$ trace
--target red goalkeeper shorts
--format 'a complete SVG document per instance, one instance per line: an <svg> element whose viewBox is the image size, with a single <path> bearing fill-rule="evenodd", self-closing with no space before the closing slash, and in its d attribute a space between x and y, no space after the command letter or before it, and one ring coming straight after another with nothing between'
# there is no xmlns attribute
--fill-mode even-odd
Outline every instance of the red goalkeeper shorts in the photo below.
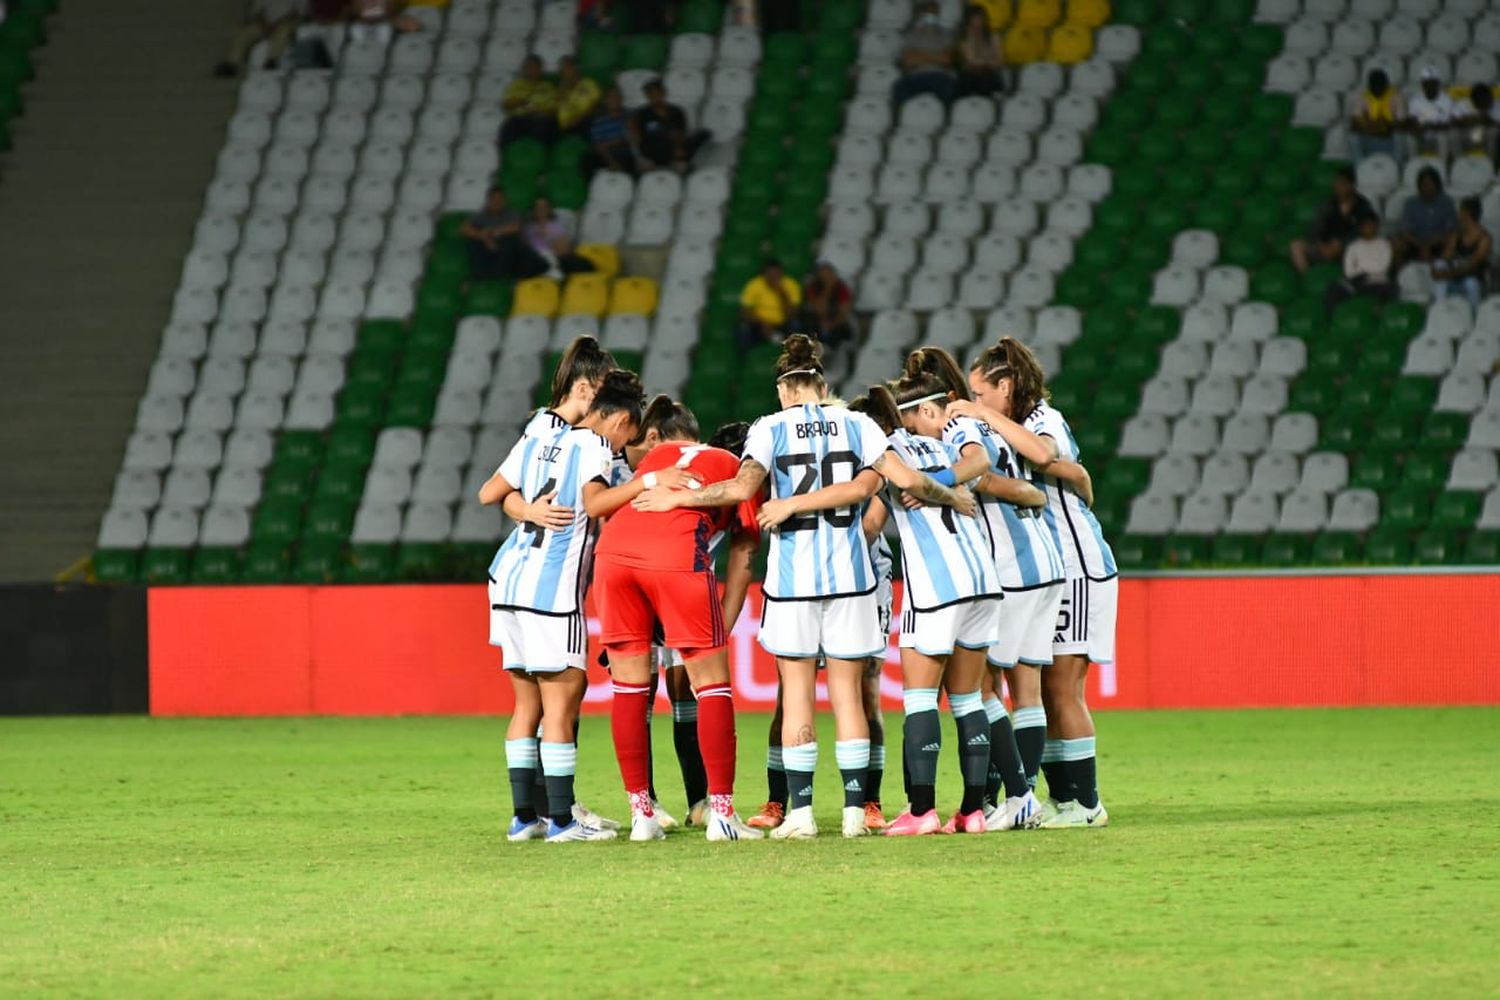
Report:
<svg viewBox="0 0 1500 1000"><path fill-rule="evenodd" d="M645 654L655 642L682 653L685 659L693 659L725 645L727 639L717 581L712 571L654 570L616 563L606 555L597 558L593 578L593 593L601 624L601 641L609 651L625 656Z"/></svg>

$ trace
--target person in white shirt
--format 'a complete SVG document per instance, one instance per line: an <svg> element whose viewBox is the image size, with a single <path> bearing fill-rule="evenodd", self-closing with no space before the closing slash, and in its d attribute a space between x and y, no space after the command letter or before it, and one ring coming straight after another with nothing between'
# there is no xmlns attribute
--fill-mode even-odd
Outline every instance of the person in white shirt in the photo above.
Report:
<svg viewBox="0 0 1500 1000"><path fill-rule="evenodd" d="M268 69L276 66L291 40L295 29L306 14L306 0L250 0L246 8L245 20L232 37L225 59L214 68L215 76L230 78L240 74L252 48L264 38L268 42L265 65ZM0 11L0 21L4 12Z"/></svg>
<svg viewBox="0 0 1500 1000"><path fill-rule="evenodd" d="M1415 155L1425 157L1441 157L1446 155L1448 128L1454 117L1454 102L1443 87L1437 67L1425 64L1419 71L1420 92L1407 103L1407 119L1403 126L1410 131Z"/></svg>
<svg viewBox="0 0 1500 1000"><path fill-rule="evenodd" d="M1373 213L1365 213L1358 218L1357 227L1358 236L1347 245L1343 259L1344 277L1327 288L1324 301L1325 310L1331 315L1339 303L1359 294L1389 300L1392 290L1390 273L1394 257L1394 249L1390 240L1380 234L1380 219Z"/></svg>

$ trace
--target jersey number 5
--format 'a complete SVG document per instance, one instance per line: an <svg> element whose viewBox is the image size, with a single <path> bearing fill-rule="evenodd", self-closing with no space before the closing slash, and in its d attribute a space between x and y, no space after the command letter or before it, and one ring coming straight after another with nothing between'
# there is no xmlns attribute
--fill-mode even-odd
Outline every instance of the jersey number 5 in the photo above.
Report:
<svg viewBox="0 0 1500 1000"><path fill-rule="evenodd" d="M793 485L792 495L806 495L823 486L851 480L859 465L857 456L851 451L831 451L820 459L816 455L803 453L778 456L775 460L777 472L790 477L797 469L797 477ZM854 523L857 514L856 507L829 508L818 513L791 516L778 529L784 533L817 529L819 516L831 527L847 528ZM848 466L848 475L840 479L838 473L840 465Z"/></svg>

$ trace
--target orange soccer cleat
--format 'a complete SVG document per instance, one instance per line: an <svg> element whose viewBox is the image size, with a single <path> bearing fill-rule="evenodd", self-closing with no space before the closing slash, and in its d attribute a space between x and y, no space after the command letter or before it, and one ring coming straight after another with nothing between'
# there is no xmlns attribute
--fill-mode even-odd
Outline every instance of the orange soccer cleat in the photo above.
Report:
<svg viewBox="0 0 1500 1000"><path fill-rule="evenodd" d="M759 813L749 818L746 822L749 827L761 829L773 829L781 825L785 817L785 808L780 802L770 801L763 806Z"/></svg>
<svg viewBox="0 0 1500 1000"><path fill-rule="evenodd" d="M876 801L869 801L864 806L866 828L871 831L879 831L885 829L888 824L883 815L880 803Z"/></svg>

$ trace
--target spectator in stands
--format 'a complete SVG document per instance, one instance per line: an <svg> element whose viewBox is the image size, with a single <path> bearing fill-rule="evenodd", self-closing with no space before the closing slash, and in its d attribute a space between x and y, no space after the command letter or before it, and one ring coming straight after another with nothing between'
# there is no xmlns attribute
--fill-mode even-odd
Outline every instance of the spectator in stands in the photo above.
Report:
<svg viewBox="0 0 1500 1000"><path fill-rule="evenodd" d="M542 59L537 55L531 53L523 60L520 75L508 85L502 97L501 106L507 117L502 125L499 140L502 147L520 138L533 138L545 143L553 142L557 133L558 88L543 75Z"/></svg>
<svg viewBox="0 0 1500 1000"><path fill-rule="evenodd" d="M402 12L408 5L407 0L349 0L349 37L351 42L359 44L372 40L383 46L389 44L395 32L410 32L420 30L420 23Z"/></svg>
<svg viewBox="0 0 1500 1000"><path fill-rule="evenodd" d="M998 93L1003 90L1001 46L995 33L991 30L986 12L978 6L968 6L965 13L957 49L959 67L957 89L957 96L977 95L986 96Z"/></svg>
<svg viewBox="0 0 1500 1000"><path fill-rule="evenodd" d="M613 84L604 94L601 110L589 120L590 153L586 161L586 170L591 175L599 169L613 170L627 173L634 177L637 173L636 156L631 144L629 119L624 108L622 90Z"/></svg>
<svg viewBox="0 0 1500 1000"><path fill-rule="evenodd" d="M955 49L952 33L941 24L938 4L933 0L923 0L917 7L913 22L904 39L900 58L902 75L893 86L892 100L898 106L920 93L932 93L946 105L953 101L956 91L956 82L953 68Z"/></svg>
<svg viewBox="0 0 1500 1000"><path fill-rule="evenodd" d="M813 272L806 278L803 288L803 314L804 332L815 333L824 344L834 346L852 338L854 331L853 294L848 284L842 280L835 266L826 259L818 262Z"/></svg>
<svg viewBox="0 0 1500 1000"><path fill-rule="evenodd" d="M530 247L547 262L555 276L596 270L593 262L573 251L571 228L557 216L549 199L545 197L538 197L533 205L530 217L522 231Z"/></svg>
<svg viewBox="0 0 1500 1000"><path fill-rule="evenodd" d="M560 133L583 132L591 115L600 101L601 92L597 83L580 72L576 58L570 54L560 59L557 90L557 125Z"/></svg>
<svg viewBox="0 0 1500 1000"><path fill-rule="evenodd" d="M248 0L245 19L232 37L225 59L217 65L214 71L215 76L229 78L238 76L242 71L250 51L262 39L268 41L265 68L272 69L277 66L306 10L306 0Z"/></svg>
<svg viewBox="0 0 1500 1000"><path fill-rule="evenodd" d="M1414 153L1423 157L1441 157L1446 155L1447 135L1453 118L1454 102L1443 87L1436 66L1425 65L1419 70L1420 92L1408 103L1405 127L1411 132Z"/></svg>
<svg viewBox="0 0 1500 1000"><path fill-rule="evenodd" d="M1435 167L1427 166L1418 173L1417 196L1408 198L1404 203L1396 238L1396 257L1398 267L1411 259L1429 263L1440 254L1459 224L1454 202L1444 191L1441 175Z"/></svg>
<svg viewBox="0 0 1500 1000"><path fill-rule="evenodd" d="M1495 157L1497 127L1500 123L1500 108L1496 107L1492 88L1483 82L1471 86L1468 96L1455 104L1453 111L1453 123L1458 131L1458 151L1463 155L1479 155Z"/></svg>
<svg viewBox="0 0 1500 1000"><path fill-rule="evenodd" d="M524 279L545 274L550 266L547 260L532 247L523 234L523 221L520 214L509 206L504 189L497 185L489 190L483 208L465 221L459 231L466 241L469 255L471 277L475 279Z"/></svg>
<svg viewBox="0 0 1500 1000"><path fill-rule="evenodd" d="M1299 272L1305 272L1311 262L1342 260L1345 244L1356 234L1356 220L1365 214L1376 215L1369 201L1357 192L1355 185L1355 173L1352 167L1344 166L1339 169L1334 178L1332 196L1319 212L1308 238L1295 240L1290 245L1290 259Z"/></svg>
<svg viewBox="0 0 1500 1000"><path fill-rule="evenodd" d="M685 174L692 158L709 137L707 130L689 131L686 115L682 108L667 101L665 87L660 78L654 78L643 86L648 103L633 113L630 124L634 145L639 154L640 166L646 170L667 167Z"/></svg>
<svg viewBox="0 0 1500 1000"><path fill-rule="evenodd" d="M1385 300L1391 298L1392 288L1390 274L1394 257L1392 243L1380 233L1380 218L1372 211L1357 216L1357 238L1350 241L1343 254L1343 278L1329 285L1325 292L1324 307L1330 315L1339 303L1355 296L1363 295Z"/></svg>
<svg viewBox="0 0 1500 1000"><path fill-rule="evenodd" d="M1492 236L1480 223L1482 215L1481 201L1474 196L1462 200L1459 207L1459 227L1449 237L1440 258L1433 263L1432 272L1435 280L1434 295L1438 300L1449 294L1463 295L1474 309L1478 309L1485 287L1485 279L1493 244Z"/></svg>
<svg viewBox="0 0 1500 1000"><path fill-rule="evenodd" d="M761 272L748 282L741 293L741 322L739 328L739 343L743 352L762 342L777 342L788 334L795 331L797 312L802 297L797 282L786 275L781 262L773 258L764 262Z"/></svg>
<svg viewBox="0 0 1500 1000"><path fill-rule="evenodd" d="M1351 158L1355 163L1377 153L1385 153L1399 159L1395 130L1405 117L1404 105L1398 92L1392 87L1387 72L1376 67L1368 74L1366 88L1353 94L1349 103Z"/></svg>

